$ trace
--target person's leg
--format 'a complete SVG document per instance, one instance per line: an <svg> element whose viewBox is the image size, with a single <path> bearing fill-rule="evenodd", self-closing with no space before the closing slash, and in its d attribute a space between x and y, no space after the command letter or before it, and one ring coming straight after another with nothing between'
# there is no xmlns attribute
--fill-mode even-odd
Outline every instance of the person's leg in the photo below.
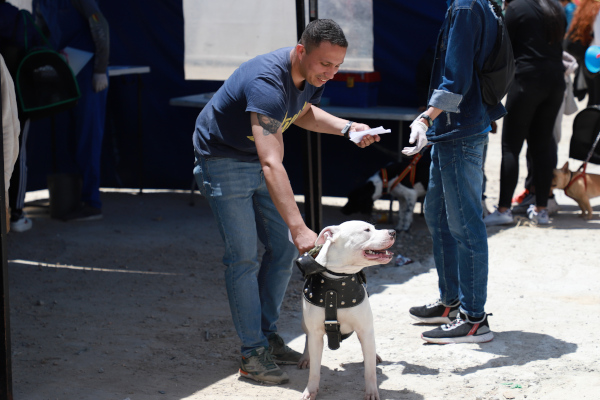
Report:
<svg viewBox="0 0 600 400"><path fill-rule="evenodd" d="M75 158L79 171L82 176L82 190L81 201L97 209L101 209L102 205L100 198L100 167L102 143L104 132L107 94L107 89L97 93L91 87L93 59L78 75L78 81L82 94L75 111L75 128L77 141Z"/></svg>
<svg viewBox="0 0 600 400"><path fill-rule="evenodd" d="M16 223L21 219L25 218L23 214L24 202L27 186L27 168L26 145L30 123L29 118L25 120L21 121L21 133L19 136L19 154L14 167L13 174L11 175L9 191L9 204L11 211L10 219L11 224ZM11 226L12 231L13 230L19 231L20 228L18 228ZM27 229L31 228L31 221L27 221L29 222Z"/></svg>
<svg viewBox="0 0 600 400"><path fill-rule="evenodd" d="M438 275L438 284L441 303L446 306L450 306L458 301L459 297L458 245L450 232L446 210L444 186L442 180L442 163L439 153L441 144L437 143L432 146L431 153L430 178L424 204L424 214L427 225L432 236L434 261Z"/></svg>
<svg viewBox="0 0 600 400"><path fill-rule="evenodd" d="M544 82L556 82L556 85L547 85L546 99L539 106L534 113L535 126L531 126L528 137L528 145L531 149L531 155L534 172L534 184L536 188L536 207L546 208L550 191L554 168L556 168L557 160L557 147L554 138L553 132L555 119L562 103L565 86L564 80L557 72L554 76L550 75L544 78Z"/></svg>
<svg viewBox="0 0 600 400"><path fill-rule="evenodd" d="M487 298L488 255L486 228L482 218L481 191L483 179L483 172L482 168L484 147L488 142L488 134L472 136L464 139L441 144L439 153L439 163L444 166L441 172L445 204L447 211L447 221L448 227L457 248L457 265L459 280L459 293L462 312L475 319L479 319L485 316L484 306Z"/></svg>
<svg viewBox="0 0 600 400"><path fill-rule="evenodd" d="M528 77L518 76L513 82L509 91L506 106L508 113L504 118L502 133L502 156L500 182L499 209L511 208L512 198L517 184L519 172L519 155L530 127L533 123L533 112L538 102L536 98L535 88L531 88L528 82Z"/></svg>
<svg viewBox="0 0 600 400"><path fill-rule="evenodd" d="M260 186L261 168L259 163L241 162L233 159L221 158L206 159L201 157L196 162L194 173L200 192L207 198L214 215L221 235L225 244L225 254L222 261L226 265L225 280L232 317L238 335L242 343L241 352L243 356L249 356L252 351L261 347L268 347L268 341L261 329L261 302L257 275L259 270L256 227L253 197L256 189Z"/></svg>
<svg viewBox="0 0 600 400"><path fill-rule="evenodd" d="M262 332L267 338L273 333L277 332L276 324L279 318L281 305L292 273L293 263L298 254L296 247L289 239L289 229L280 215L271 198L262 173L261 174L261 183L253 197L255 215L259 238L265 247L260 269L258 275L258 279L261 307L261 320Z"/></svg>

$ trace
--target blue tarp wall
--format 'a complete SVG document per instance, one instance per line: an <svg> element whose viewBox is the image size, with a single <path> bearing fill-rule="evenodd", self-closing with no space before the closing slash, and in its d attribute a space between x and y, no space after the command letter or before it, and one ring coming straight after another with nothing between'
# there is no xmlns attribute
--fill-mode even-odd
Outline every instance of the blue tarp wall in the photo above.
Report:
<svg viewBox="0 0 600 400"><path fill-rule="evenodd" d="M109 90L107 120L102 159L102 187L138 187L137 79L141 77L142 89L141 101L143 136L142 142L143 160L143 184L145 188L189 189L192 183L193 153L191 137L199 109L169 106L170 98L218 90L222 81L185 81L184 76L184 22L182 2L170 0L154 1L131 0L127 1L97 0L110 25L111 48L110 65L149 65L152 73L111 78ZM446 0L374 0L374 67L382 76L377 104L418 107L415 78L419 61L429 47L434 45L446 8ZM338 137L322 134L323 196L346 196L350 190L388 162L396 159L398 123L393 121L361 121L374 126L382 126L392 129L392 133L384 135L380 144L363 150ZM28 191L47 188L46 178L53 170L49 119L33 121L28 142ZM289 129L284 136L286 148L285 162L295 193L303 193L303 171L301 149L304 133L299 129ZM405 143L407 138L408 127L405 123ZM61 127L57 125L57 132L60 136Z"/></svg>

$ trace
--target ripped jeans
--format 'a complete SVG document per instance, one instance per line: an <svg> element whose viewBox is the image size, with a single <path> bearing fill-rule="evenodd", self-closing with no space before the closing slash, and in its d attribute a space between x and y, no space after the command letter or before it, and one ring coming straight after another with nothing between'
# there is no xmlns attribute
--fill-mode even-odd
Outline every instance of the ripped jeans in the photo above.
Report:
<svg viewBox="0 0 600 400"><path fill-rule="evenodd" d="M487 296L488 264L488 248L486 227L482 215L483 153L488 141L488 133L470 136L462 139L435 143L432 148L431 155L430 178L424 206L425 218L433 240L433 254L439 280L440 301L446 305L454 304L459 299L461 303L461 311L474 319L480 319L485 315L484 308Z"/></svg>
<svg viewBox="0 0 600 400"><path fill-rule="evenodd" d="M267 336L277 331L276 324L279 318L281 306L292 271L293 262L298 255L297 249L289 240L289 230L272 201L266 185L260 162L244 162L229 158L205 158L196 154L194 175L201 193L208 201L214 215L225 246L223 262L226 266L225 277L228 298L233 321L238 335L242 343L241 354L247 356L255 349L269 346ZM258 239L266 249L259 262Z"/></svg>

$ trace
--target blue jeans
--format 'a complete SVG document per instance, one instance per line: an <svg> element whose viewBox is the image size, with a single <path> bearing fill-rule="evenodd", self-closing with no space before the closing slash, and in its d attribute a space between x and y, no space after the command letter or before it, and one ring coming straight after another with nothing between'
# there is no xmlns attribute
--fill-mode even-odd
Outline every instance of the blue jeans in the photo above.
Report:
<svg viewBox="0 0 600 400"><path fill-rule="evenodd" d="M256 162L243 162L228 158L204 158L196 155L194 175L201 193L208 200L225 244L225 254L222 261L226 265L225 278L231 313L235 327L242 344L241 351L242 355L247 356L255 349L263 346L268 348L268 336L277 331L276 324L279 318L281 305L292 271L293 262L298 254L296 247L289 241L289 230L276 208L271 199L260 164ZM265 251L259 263L258 240L265 246Z"/></svg>
<svg viewBox="0 0 600 400"><path fill-rule="evenodd" d="M451 141L435 143L432 148L431 157L430 178L425 201L425 218L433 239L433 255L439 279L440 300L446 305L451 305L460 299L462 312L475 319L481 318L485 315L484 308L487 296L488 258L487 231L482 218L483 155L485 146L488 142L488 133Z"/></svg>

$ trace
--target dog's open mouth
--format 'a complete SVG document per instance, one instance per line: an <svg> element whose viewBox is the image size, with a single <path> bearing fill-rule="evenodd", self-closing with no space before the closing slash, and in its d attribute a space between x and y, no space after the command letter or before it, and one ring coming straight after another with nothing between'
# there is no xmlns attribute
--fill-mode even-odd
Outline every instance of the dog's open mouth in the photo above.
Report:
<svg viewBox="0 0 600 400"><path fill-rule="evenodd" d="M364 250L364 254L365 258L373 260L386 260L387 263L393 256L395 254L387 249L379 250L366 249L368 250Z"/></svg>

